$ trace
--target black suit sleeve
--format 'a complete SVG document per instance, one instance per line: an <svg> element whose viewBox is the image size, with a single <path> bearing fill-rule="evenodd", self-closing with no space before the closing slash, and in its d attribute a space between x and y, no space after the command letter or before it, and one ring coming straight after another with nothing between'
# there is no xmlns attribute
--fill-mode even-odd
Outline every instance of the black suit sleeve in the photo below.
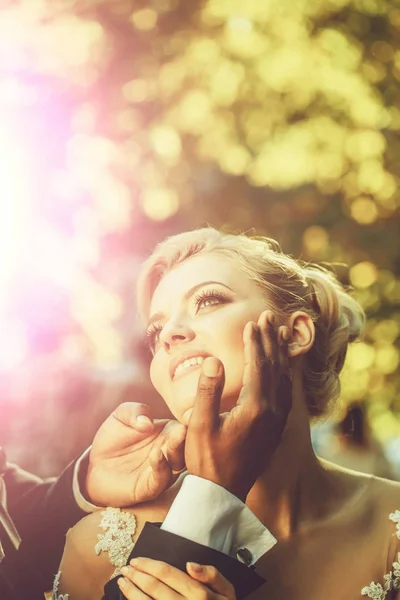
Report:
<svg viewBox="0 0 400 600"><path fill-rule="evenodd" d="M186 562L190 561L214 566L235 586L237 600L244 598L264 584L265 580L256 573L254 569L225 554L182 537L163 530L151 523L146 523L131 553L129 559L141 556L163 561L186 572ZM120 591L117 582L118 577L107 583L104 589L105 595L105 600L122 600L124 597Z"/></svg>
<svg viewBox="0 0 400 600"><path fill-rule="evenodd" d="M43 480L13 465L8 466L4 475L7 495L7 507L11 517L16 525L22 541L18 552L20 564L34 569L36 580L40 581L41 589L51 589L52 581L60 563L65 541L66 532L86 514L78 506L73 495L72 484L75 463L71 463L58 479Z"/></svg>

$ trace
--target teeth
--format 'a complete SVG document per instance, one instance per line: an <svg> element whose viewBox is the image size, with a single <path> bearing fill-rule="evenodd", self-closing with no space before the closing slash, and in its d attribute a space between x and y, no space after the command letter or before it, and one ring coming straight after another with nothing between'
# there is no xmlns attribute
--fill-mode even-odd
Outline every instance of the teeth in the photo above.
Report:
<svg viewBox="0 0 400 600"><path fill-rule="evenodd" d="M178 365L177 369L175 370L174 377L178 375L183 371L188 368L195 365L201 365L204 360L204 357L193 357L191 358L186 360Z"/></svg>

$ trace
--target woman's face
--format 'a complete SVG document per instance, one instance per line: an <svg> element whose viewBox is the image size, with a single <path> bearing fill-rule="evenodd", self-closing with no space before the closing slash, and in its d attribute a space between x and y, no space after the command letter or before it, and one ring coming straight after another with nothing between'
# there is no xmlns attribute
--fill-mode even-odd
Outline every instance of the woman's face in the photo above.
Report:
<svg viewBox="0 0 400 600"><path fill-rule="evenodd" d="M201 364L205 356L215 356L222 362L225 372L225 383L221 403L221 412L228 411L235 405L242 386L244 362L243 330L249 320L257 322L260 315L268 306L260 288L236 265L232 258L210 253L196 255L176 266L163 277L156 289L151 302L149 324L147 332L154 355L150 369L151 381L177 419L186 424L195 400Z"/></svg>

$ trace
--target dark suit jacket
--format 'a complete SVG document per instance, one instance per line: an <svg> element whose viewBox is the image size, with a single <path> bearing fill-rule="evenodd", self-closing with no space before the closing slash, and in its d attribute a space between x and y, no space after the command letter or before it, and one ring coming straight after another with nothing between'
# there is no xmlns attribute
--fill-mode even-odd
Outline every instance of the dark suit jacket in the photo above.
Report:
<svg viewBox="0 0 400 600"><path fill-rule="evenodd" d="M0 504L0 543L4 550L5 557L0 563L0 600L43 600L44 591L51 589L53 579L61 559L67 530L85 515L75 502L72 490L72 483L74 463L69 466L58 479L43 480L13 465L5 463L3 458L3 465L0 464L0 477L4 480L0 484L6 490L7 500L7 509ZM14 524L22 541L16 551L10 535Z"/></svg>

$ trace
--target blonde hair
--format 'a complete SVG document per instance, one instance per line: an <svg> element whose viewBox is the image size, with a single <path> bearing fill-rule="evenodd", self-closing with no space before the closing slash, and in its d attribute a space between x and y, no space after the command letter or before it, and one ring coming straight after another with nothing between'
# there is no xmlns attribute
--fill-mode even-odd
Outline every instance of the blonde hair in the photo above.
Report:
<svg viewBox="0 0 400 600"><path fill-rule="evenodd" d="M220 254L233 258L242 270L265 291L265 297L273 304L277 318L282 319L299 310L306 312L313 320L316 334L314 344L305 356L303 378L310 417L317 417L325 414L340 394L340 382L339 378L345 359L349 342L355 341L361 334L365 321L365 315L361 306L347 292L332 272L319 265L304 263L284 254L276 241L272 239L222 233L210 227L182 233L168 238L158 245L142 267L138 281L138 306L141 317L147 321L152 296L160 280L176 265L195 255L202 253Z"/></svg>

